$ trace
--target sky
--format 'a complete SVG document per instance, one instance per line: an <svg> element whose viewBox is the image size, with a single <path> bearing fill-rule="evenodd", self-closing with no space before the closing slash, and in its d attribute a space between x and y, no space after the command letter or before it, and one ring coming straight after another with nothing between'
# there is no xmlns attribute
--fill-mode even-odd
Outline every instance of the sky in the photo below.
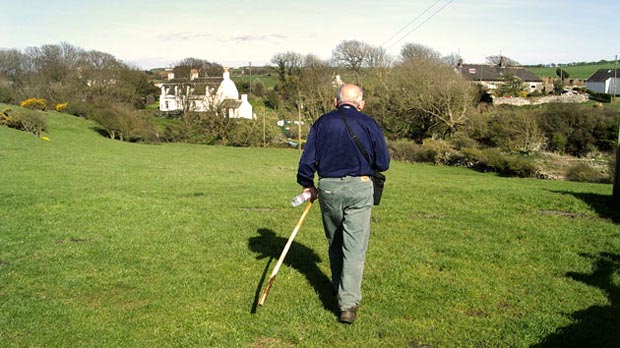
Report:
<svg viewBox="0 0 620 348"><path fill-rule="evenodd" d="M344 40L356 40L385 48L388 53L396 57L405 43L416 43L429 47L444 55L459 54L467 64L485 63L485 57L502 54L524 65L612 60L620 53L620 44L617 38L620 33L620 0L610 0L513 0L484 1L480 0L344 0L337 1L317 0L312 1L276 0L109 0L103 1L81 0L0 0L0 49L20 49L65 42L83 49L106 52L127 63L143 69L170 67L184 58L192 57L203 59L230 67L268 65L275 54L290 51L305 54L311 53L323 59L329 59L334 48Z"/></svg>

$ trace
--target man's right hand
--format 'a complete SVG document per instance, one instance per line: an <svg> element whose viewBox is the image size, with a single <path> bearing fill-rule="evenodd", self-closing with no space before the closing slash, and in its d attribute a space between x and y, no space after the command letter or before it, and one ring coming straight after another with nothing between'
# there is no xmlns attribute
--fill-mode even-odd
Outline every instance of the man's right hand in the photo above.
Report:
<svg viewBox="0 0 620 348"><path fill-rule="evenodd" d="M313 187L305 188L304 188L303 192L309 192L311 195L310 202L314 202L318 197L318 192L316 188L317 187L311 186Z"/></svg>

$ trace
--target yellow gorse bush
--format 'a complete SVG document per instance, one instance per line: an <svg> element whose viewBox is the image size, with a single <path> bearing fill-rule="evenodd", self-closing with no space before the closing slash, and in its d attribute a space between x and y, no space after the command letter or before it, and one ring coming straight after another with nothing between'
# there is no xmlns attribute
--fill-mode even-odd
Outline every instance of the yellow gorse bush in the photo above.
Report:
<svg viewBox="0 0 620 348"><path fill-rule="evenodd" d="M27 108L33 110L41 110L43 111L47 110L47 103L45 99L41 98L30 98L22 101L20 104L22 107Z"/></svg>
<svg viewBox="0 0 620 348"><path fill-rule="evenodd" d="M65 103L60 103L55 105L55 110L58 112L62 112L67 109L68 105L68 102L63 102Z"/></svg>

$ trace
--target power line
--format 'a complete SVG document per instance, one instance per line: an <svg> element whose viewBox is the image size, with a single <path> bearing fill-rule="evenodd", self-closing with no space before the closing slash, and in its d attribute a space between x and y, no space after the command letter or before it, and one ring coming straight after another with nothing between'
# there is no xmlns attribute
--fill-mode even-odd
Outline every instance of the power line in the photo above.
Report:
<svg viewBox="0 0 620 348"><path fill-rule="evenodd" d="M415 27L404 35L399 38L401 39L399 39L386 48L387 49L388 49L394 46L400 42L408 36L414 32L427 22L438 14L454 1L455 0L449 0L448 2L443 5L443 6L433 13L422 22ZM426 10L424 12L433 7L437 2L436 2Z"/></svg>
<svg viewBox="0 0 620 348"><path fill-rule="evenodd" d="M408 23L403 27L384 42L381 46L385 46L387 42L388 42L408 27L415 22L420 18L433 7L442 0L438 0L428 7L421 13L418 16Z"/></svg>

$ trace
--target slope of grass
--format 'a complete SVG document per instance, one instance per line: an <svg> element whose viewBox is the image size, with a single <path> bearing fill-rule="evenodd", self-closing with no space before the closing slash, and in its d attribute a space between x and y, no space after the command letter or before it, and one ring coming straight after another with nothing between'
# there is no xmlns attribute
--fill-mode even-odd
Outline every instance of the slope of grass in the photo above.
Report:
<svg viewBox="0 0 620 348"><path fill-rule="evenodd" d="M609 64L578 65L570 66L563 66L562 69L566 71L569 75L568 79L587 79L599 69L613 69L615 64L611 63ZM550 77L554 78L558 77L556 72L559 67L528 67L528 70L540 77Z"/></svg>
<svg viewBox="0 0 620 348"><path fill-rule="evenodd" d="M350 327L337 323L328 281L330 275L318 206L310 212L289 253L264 307L256 305L261 288L302 211L289 206L289 199L300 191L294 181L298 154L296 150L231 148L177 144L149 145L123 143L99 137L88 121L57 113L47 113L50 142L0 126L0 346L15 347L135 347L142 346L167 347L513 347L602 346L606 342L618 342L620 267L619 215L608 207L611 186L506 178L454 168L394 163L389 172L383 203L373 211L373 228L363 288L364 298L358 321Z"/></svg>

